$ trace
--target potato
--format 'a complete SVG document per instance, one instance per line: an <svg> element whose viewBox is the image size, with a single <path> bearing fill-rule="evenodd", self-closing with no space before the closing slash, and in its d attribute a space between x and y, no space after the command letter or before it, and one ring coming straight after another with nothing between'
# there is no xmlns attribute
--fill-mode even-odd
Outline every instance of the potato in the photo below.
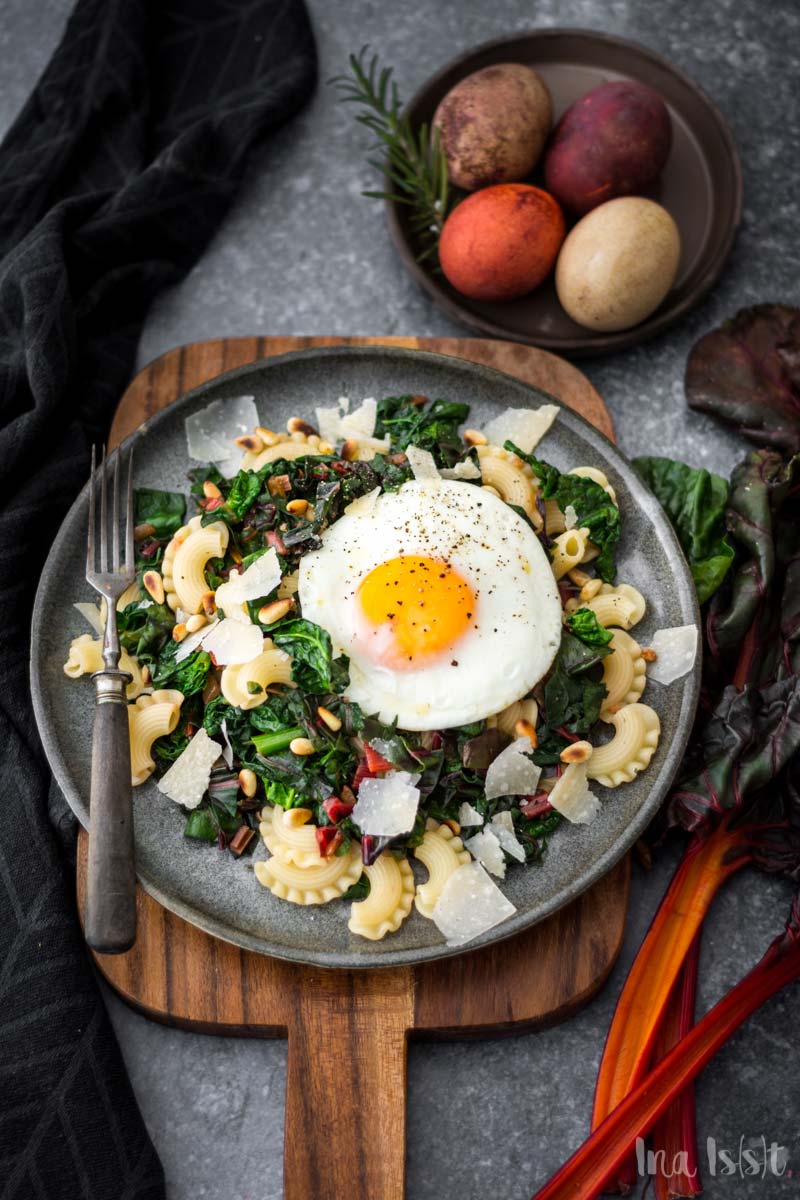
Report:
<svg viewBox="0 0 800 1200"><path fill-rule="evenodd" d="M555 280L559 300L570 317L581 325L596 331L613 332L634 326L650 315L666 296L676 276L680 254L680 236L674 220L662 206L642 197L623 197L609 201L582 218L567 236L558 258Z"/></svg>
<svg viewBox="0 0 800 1200"><path fill-rule="evenodd" d="M469 191L496 184L524 179L532 170L541 154L552 123L552 104L548 89L534 70L521 64L505 63L485 68L467 77L454 86L439 104L432 123L439 131L441 143L447 159L449 177L454 184Z"/></svg>
<svg viewBox="0 0 800 1200"><path fill-rule="evenodd" d="M567 209L582 215L612 198L642 191L658 176L668 158L672 133L669 114L663 100L645 85L630 80L602 84L586 94L565 112L555 129L544 163L546 187Z"/></svg>
<svg viewBox="0 0 800 1200"><path fill-rule="evenodd" d="M526 184L510 183L485 188L473 194L459 204L446 220L439 242L440 263L445 276L457 290L474 299L499 301L512 299L530 292L544 280L552 269L565 234L565 221L558 203L545 191Z"/></svg>

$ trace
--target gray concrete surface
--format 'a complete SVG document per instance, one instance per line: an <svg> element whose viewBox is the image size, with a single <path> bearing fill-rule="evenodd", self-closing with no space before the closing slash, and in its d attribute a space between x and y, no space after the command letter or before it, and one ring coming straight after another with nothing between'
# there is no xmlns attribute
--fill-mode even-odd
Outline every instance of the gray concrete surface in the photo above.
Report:
<svg viewBox="0 0 800 1200"><path fill-rule="evenodd" d="M797 81L800 64L800 8L795 0L649 0L543 0L535 6L522 0L443 0L439 3L311 0L324 80L342 69L348 53L368 40L392 64L407 95L448 58L483 40L540 25L584 26L634 38L669 56L708 91L729 119L740 147L745 174L745 221L726 272L704 305L657 341L616 357L582 364L611 408L623 450L665 453L727 473L741 448L709 420L687 414L681 389L685 357L696 336L742 305L767 299L798 303L797 157L800 146ZM310 107L259 154L234 211L188 279L154 306L141 341L141 364L178 343L224 334L455 334L462 332L429 304L406 277L384 233L380 206L358 196L373 180L362 159L363 140L322 82ZM587 1132L593 1080L610 1016L626 970L667 882L676 855L668 850L648 875L635 867L627 937L622 957L602 994L583 1013L561 1027L504 1041L450 1045L412 1044L409 1058L408 1199L413 1200L525 1200L579 1144ZM147 1123L165 1164L171 1200L277 1200L280 1196L285 1046L187 1035L149 1024L108 994L108 1003ZM796 1064L800 995L796 986L768 1004L706 1069L698 1088L700 1134L733 1154L762 1138L787 1148L788 1165L782 1179L704 1173L709 1200L763 1200L796 1194L800 1159L800 1080ZM790 893L788 884L747 873L735 879L719 899L708 922L701 971L701 1005L705 1009L754 963L783 920ZM68 0L0 0L0 133L6 129L55 45L69 10Z"/></svg>

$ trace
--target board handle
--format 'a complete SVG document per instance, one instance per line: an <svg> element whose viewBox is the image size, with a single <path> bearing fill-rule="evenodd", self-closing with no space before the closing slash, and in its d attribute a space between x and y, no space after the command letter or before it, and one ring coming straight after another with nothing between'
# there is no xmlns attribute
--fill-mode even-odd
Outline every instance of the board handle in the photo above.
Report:
<svg viewBox="0 0 800 1200"><path fill-rule="evenodd" d="M413 975L408 969L385 971L342 972L308 971L289 1021L284 1150L284 1200L404 1200L407 1030L413 1026Z"/></svg>

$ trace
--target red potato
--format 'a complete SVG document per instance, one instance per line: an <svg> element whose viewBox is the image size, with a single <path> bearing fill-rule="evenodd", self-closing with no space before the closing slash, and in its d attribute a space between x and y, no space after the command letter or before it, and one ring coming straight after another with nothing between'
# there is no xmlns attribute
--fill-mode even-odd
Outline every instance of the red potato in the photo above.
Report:
<svg viewBox="0 0 800 1200"><path fill-rule="evenodd" d="M576 214L584 214L613 198L641 192L659 175L669 155L672 133L670 118L664 101L653 90L638 82L620 81L601 85L586 94L566 111L556 127L544 161L546 187L567 208Z"/></svg>
<svg viewBox="0 0 800 1200"><path fill-rule="evenodd" d="M440 262L446 278L462 294L478 300L501 301L517 298L535 289L550 274L565 236L565 220L557 201L542 189L520 183L508 183L485 188L472 194L455 208L446 221L440 238L439 251Z"/></svg>

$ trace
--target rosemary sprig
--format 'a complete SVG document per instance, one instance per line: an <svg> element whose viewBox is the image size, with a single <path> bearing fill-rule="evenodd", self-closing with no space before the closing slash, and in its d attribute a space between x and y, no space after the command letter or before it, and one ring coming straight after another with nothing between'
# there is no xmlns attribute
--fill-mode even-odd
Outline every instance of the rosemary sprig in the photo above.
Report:
<svg viewBox="0 0 800 1200"><path fill-rule="evenodd" d="M368 46L364 46L358 54L349 56L350 75L338 76L329 81L338 89L341 101L355 103L363 109L355 118L379 139L370 152L381 151L380 158L370 157L366 160L382 174L387 182L387 190L368 190L361 193L367 197L393 200L411 208L410 228L421 249L417 261L422 261L436 255L439 236L452 203L449 187L446 157L440 144L438 128L430 134L428 124L422 124L416 134L402 108L391 67L380 67L377 53L367 61Z"/></svg>

